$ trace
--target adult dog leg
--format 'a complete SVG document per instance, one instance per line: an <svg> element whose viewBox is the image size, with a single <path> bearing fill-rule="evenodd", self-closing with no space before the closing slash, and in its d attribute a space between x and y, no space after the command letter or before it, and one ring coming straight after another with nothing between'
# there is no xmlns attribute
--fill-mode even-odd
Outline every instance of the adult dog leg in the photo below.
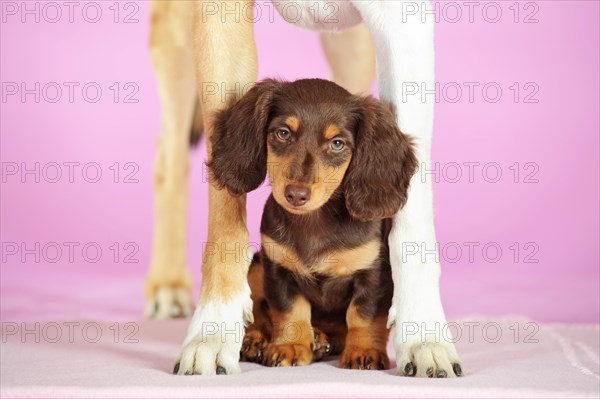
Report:
<svg viewBox="0 0 600 399"><path fill-rule="evenodd" d="M168 2L156 0L151 3L151 34L150 45L152 60L156 73L162 108L162 130L158 144L154 174L155 198L154 210L155 222L151 265L146 281L147 317L190 316L193 309L192 282L187 263L186 248L187 205L188 185L187 181L189 141L196 99L191 36L191 7L189 2L183 1Z"/></svg>
<svg viewBox="0 0 600 399"><path fill-rule="evenodd" d="M439 292L440 264L436 249L431 182L424 182L418 172L412 179L407 205L395 216L394 225L389 237L394 286L393 302L389 313L388 324L396 324L394 342L397 353L397 374L410 376L449 377L462 374L462 368L449 332ZM420 14L402 13L409 7L429 6L427 2L416 2L410 1L354 2L370 30L376 47L380 96L396 105L399 125L402 131L414 137L420 170L431 170L430 150L433 121L434 96L430 94L423 98L419 95L405 95L405 89L433 90L434 86L434 58L433 21L430 15L423 24Z"/></svg>
<svg viewBox="0 0 600 399"><path fill-rule="evenodd" d="M208 241L205 246L202 285L199 302L194 313L179 359L174 372L180 374L198 374L209 375L217 373L240 373L239 359L245 324L252 321L252 304L247 278L248 269L252 256L245 219L245 196L234 198L225 190L219 190L212 183L209 187L209 212ZM230 100L239 96L257 80L257 55L251 18L253 1L230 1L224 2L196 1L193 21L198 88L209 144L213 129L212 118L214 112L225 107ZM209 146L209 158L212 150Z"/></svg>
<svg viewBox="0 0 600 399"><path fill-rule="evenodd" d="M374 80L375 70L375 50L368 29L363 23L344 31L338 32L321 32L321 41L324 52L331 68L332 76L332 80L354 94L364 94L368 93Z"/></svg>

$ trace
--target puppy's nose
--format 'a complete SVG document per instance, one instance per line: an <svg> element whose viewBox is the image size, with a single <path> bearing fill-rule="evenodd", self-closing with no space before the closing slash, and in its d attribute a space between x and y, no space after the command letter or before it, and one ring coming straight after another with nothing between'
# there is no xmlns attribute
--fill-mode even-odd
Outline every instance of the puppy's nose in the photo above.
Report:
<svg viewBox="0 0 600 399"><path fill-rule="evenodd" d="M295 206L301 206L305 204L310 199L311 193L310 188L294 185L288 185L285 189L285 196L287 201L291 204Z"/></svg>

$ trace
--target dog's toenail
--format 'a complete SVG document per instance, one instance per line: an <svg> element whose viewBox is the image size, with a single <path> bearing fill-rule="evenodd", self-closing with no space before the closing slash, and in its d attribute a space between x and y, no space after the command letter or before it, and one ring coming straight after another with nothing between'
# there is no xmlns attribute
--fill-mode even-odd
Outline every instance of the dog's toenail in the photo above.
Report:
<svg viewBox="0 0 600 399"><path fill-rule="evenodd" d="M178 363L176 363L173 370L173 374L177 374L179 370L180 366L180 365L179 361Z"/></svg>
<svg viewBox="0 0 600 399"><path fill-rule="evenodd" d="M431 378L432 377L433 377L434 372L433 367L429 367L431 368L428 368L426 372L427 376Z"/></svg>
<svg viewBox="0 0 600 399"><path fill-rule="evenodd" d="M329 344L327 344L325 349L326 353L329 353L331 350L331 345Z"/></svg>
<svg viewBox="0 0 600 399"><path fill-rule="evenodd" d="M455 363L453 366L453 370L457 377L458 375L458 377L462 376L462 369L460 365L461 364Z"/></svg>
<svg viewBox="0 0 600 399"><path fill-rule="evenodd" d="M447 372L444 370L440 370L437 374L436 378L446 378L447 376Z"/></svg>
<svg viewBox="0 0 600 399"><path fill-rule="evenodd" d="M180 306L175 305L170 308L169 311L170 316L174 318L177 317L181 316L182 313L179 307Z"/></svg>
<svg viewBox="0 0 600 399"><path fill-rule="evenodd" d="M414 376L416 373L416 369L412 363L407 363L404 369L405 375L408 376Z"/></svg>
<svg viewBox="0 0 600 399"><path fill-rule="evenodd" d="M218 366L216 371L218 375L226 375L227 373L225 368L221 366Z"/></svg>
<svg viewBox="0 0 600 399"><path fill-rule="evenodd" d="M183 374L188 375L192 375L195 374L191 371L187 371Z"/></svg>
<svg viewBox="0 0 600 399"><path fill-rule="evenodd" d="M297 359L294 359L291 365L293 366L291 367L296 367L297 365Z"/></svg>

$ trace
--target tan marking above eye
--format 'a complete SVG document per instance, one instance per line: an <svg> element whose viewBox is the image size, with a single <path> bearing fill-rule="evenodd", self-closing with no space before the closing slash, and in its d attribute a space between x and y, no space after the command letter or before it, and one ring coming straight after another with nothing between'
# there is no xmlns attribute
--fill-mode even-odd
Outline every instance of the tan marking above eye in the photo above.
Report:
<svg viewBox="0 0 600 399"><path fill-rule="evenodd" d="M297 117L293 116L289 116L285 121L285 122L288 126L294 133L298 131L300 123L300 121Z"/></svg>
<svg viewBox="0 0 600 399"><path fill-rule="evenodd" d="M333 138L339 134L340 132L340 130L336 125L332 124L325 129L324 136L328 140Z"/></svg>

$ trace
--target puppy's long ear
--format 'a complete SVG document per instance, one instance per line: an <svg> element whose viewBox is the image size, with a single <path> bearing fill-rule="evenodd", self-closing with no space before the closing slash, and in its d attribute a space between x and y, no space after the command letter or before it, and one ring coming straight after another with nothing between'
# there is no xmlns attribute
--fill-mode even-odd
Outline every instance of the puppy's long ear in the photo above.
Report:
<svg viewBox="0 0 600 399"><path fill-rule="evenodd" d="M355 150L345 177L344 185L346 205L351 215L360 220L376 220L393 216L406 202L410 180L417 168L417 160L412 147L411 139L402 133L398 127L391 107L371 97L357 97L353 112L356 119Z"/></svg>
<svg viewBox="0 0 600 399"><path fill-rule="evenodd" d="M267 153L266 148L266 131L272 100L275 93L283 83L273 80L266 80L256 84L250 91L237 101L228 107L216 113L213 126L214 130L211 137L212 155L208 165L215 181L219 186L225 188L232 194L237 196L255 189L265 180L267 167L266 162Z"/></svg>

